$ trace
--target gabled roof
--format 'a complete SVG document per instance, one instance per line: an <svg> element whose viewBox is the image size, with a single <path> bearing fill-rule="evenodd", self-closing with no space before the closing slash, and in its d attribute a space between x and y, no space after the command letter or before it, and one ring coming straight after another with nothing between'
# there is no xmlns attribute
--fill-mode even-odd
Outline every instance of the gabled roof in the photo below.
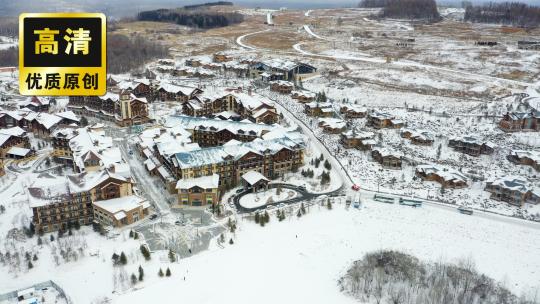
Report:
<svg viewBox="0 0 540 304"><path fill-rule="evenodd" d="M264 181L269 182L269 179L268 179L263 175L257 171L254 171L252 170L245 173L241 176L242 179L252 186L261 181Z"/></svg>
<svg viewBox="0 0 540 304"><path fill-rule="evenodd" d="M176 187L176 189L190 189L194 187L197 187L205 189L214 189L219 187L219 175L217 174L212 174L212 175L195 178L189 179L181 179L177 182Z"/></svg>

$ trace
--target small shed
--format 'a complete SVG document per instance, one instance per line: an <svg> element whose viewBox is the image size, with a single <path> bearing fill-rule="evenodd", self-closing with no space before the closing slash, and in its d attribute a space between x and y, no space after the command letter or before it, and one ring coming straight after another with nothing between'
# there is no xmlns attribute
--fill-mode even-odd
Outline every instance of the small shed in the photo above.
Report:
<svg viewBox="0 0 540 304"><path fill-rule="evenodd" d="M243 185L245 190L249 190L250 189L254 191L252 192L257 192L262 189L267 190L268 188L269 179L268 179L258 171L253 171L253 170L245 173L241 176L242 182Z"/></svg>

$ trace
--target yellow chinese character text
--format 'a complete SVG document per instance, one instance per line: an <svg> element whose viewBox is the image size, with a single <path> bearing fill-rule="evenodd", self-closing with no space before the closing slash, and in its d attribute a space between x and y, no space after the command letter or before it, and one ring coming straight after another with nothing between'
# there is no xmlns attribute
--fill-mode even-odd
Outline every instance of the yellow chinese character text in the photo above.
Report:
<svg viewBox="0 0 540 304"><path fill-rule="evenodd" d="M68 43L65 52L66 54L70 54L73 50L73 54L77 54L81 51L83 55L87 55L89 52L89 41L91 41L90 34L90 30L84 30L82 27L77 30L72 30L69 28L65 31L71 36L65 35L64 38Z"/></svg>
<svg viewBox="0 0 540 304"><path fill-rule="evenodd" d="M58 54L58 42L54 40L54 35L60 34L58 30L50 30L49 28L45 28L42 30L34 30L34 34L39 35L39 39L35 42L35 54L49 53L54 54Z"/></svg>

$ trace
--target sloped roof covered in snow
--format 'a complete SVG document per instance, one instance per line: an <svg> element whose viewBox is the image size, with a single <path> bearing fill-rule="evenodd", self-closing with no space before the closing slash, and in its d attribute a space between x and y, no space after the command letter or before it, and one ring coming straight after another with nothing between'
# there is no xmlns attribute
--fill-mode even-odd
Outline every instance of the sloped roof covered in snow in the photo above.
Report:
<svg viewBox="0 0 540 304"><path fill-rule="evenodd" d="M199 187L205 189L211 189L218 188L219 186L219 175L217 174L212 174L212 175L195 178L189 179L182 179L178 181L176 185L176 189L190 189L194 187Z"/></svg>

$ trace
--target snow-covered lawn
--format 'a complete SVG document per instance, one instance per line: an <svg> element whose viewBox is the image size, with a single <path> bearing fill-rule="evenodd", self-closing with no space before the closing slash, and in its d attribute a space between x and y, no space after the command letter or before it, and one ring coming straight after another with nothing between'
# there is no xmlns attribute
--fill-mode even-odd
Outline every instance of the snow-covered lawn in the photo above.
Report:
<svg viewBox="0 0 540 304"><path fill-rule="evenodd" d="M172 266L173 278L159 280L155 274L148 274L148 280L140 290L117 297L114 303L146 303L174 298L193 303L251 303L255 300L261 303L356 303L353 299L341 294L336 281L346 270L352 261L360 258L367 252L380 249L399 249L430 261L441 260L455 262L459 259L470 257L474 260L479 270L496 279L505 282L509 288L518 294L531 288L540 281L540 260L536 258L540 252L540 235L537 230L465 215L454 212L426 207L414 209L409 207L368 202L362 211L354 209L344 210L343 205L335 205L331 212L324 207L311 207L307 214L299 219L294 215L278 223L274 216L264 228L251 222L241 221L234 244L212 250L182 261ZM212 292L204 291L211 286Z"/></svg>
<svg viewBox="0 0 540 304"><path fill-rule="evenodd" d="M242 197L239 202L242 207L249 208L255 208L266 205L293 198L297 196L297 192L289 189L282 189L280 194L277 194L277 189L275 188L267 191L254 193L250 193Z"/></svg>

